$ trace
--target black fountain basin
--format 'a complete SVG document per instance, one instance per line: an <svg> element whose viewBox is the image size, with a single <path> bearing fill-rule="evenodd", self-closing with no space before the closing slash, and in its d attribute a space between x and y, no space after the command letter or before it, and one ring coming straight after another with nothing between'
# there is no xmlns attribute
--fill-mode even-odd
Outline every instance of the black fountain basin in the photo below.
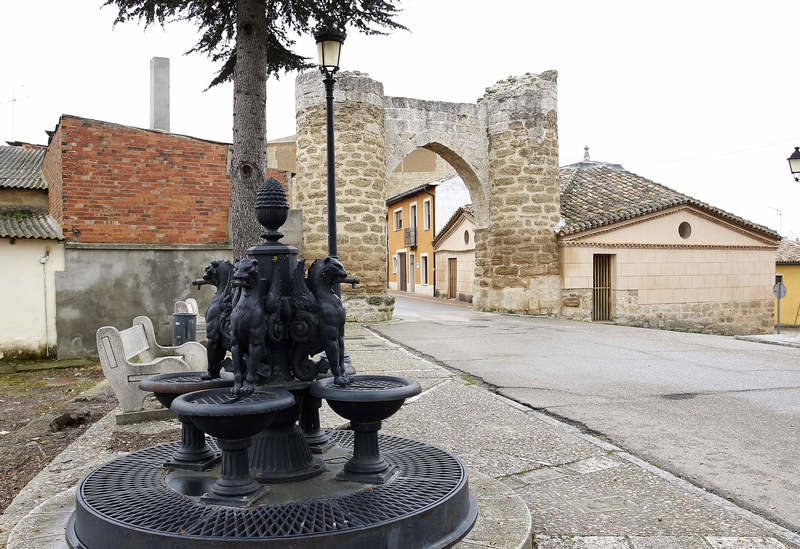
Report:
<svg viewBox="0 0 800 549"><path fill-rule="evenodd" d="M145 378L138 385L143 390L153 392L161 404L169 408L174 400L180 395L206 389L229 387L233 385L233 375L226 372L221 378L204 380L205 371L181 372L159 374ZM218 462L221 456L207 445L204 433L200 430L188 418L178 415L182 425L181 440L181 445L173 454L169 460L165 461L164 466L179 469L199 471L207 469Z"/></svg>
<svg viewBox="0 0 800 549"><path fill-rule="evenodd" d="M222 454L220 475L200 498L201 502L208 504L241 507L254 505L269 491L252 478L249 466L248 452L251 445L251 437L268 426L280 412L294 406L296 398L284 389L266 390L260 389L247 396L235 396L227 387L194 392L180 396L173 401L171 408L182 417L188 418L200 430L217 438ZM177 484L192 484L195 479L182 477Z"/></svg>
<svg viewBox="0 0 800 549"><path fill-rule="evenodd" d="M234 382L232 373L223 372L220 378L205 380L201 378L207 371L192 371L190 372L179 372L159 374L148 377L139 382L139 388L145 391L152 392L163 406L170 408L173 400L182 394L209 389L232 387Z"/></svg>
<svg viewBox="0 0 800 549"><path fill-rule="evenodd" d="M407 398L417 395L421 390L419 383L408 378L398 376L358 375L352 377L352 383L345 385L335 385L333 377L317 381L311 388L311 394L316 397L325 399L335 412L350 421L354 436L353 454L336 478L342 481L383 484L389 481L398 468L385 460L380 451L378 433L381 427L381 422L397 412Z"/></svg>
<svg viewBox="0 0 800 549"><path fill-rule="evenodd" d="M420 393L421 387L417 381L401 376L357 375L352 377L352 383L342 386L334 384L334 378L327 378L316 381L312 386L311 393L315 397L324 398L336 413L352 422L365 423L379 422L391 416L400 409L405 400Z"/></svg>
<svg viewBox="0 0 800 549"><path fill-rule="evenodd" d="M198 391L179 396L172 402L171 409L181 416L187 417L203 432L220 439L239 439L251 437L269 425L274 418L275 413L293 406L295 401L291 393L281 389L259 390L247 396L234 396L225 388Z"/></svg>

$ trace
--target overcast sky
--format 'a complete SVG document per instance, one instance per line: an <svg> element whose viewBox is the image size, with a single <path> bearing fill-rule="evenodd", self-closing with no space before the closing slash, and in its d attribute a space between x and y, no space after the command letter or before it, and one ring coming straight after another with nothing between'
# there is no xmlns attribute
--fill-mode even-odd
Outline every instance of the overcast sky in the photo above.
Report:
<svg viewBox="0 0 800 549"><path fill-rule="evenodd" d="M411 30L381 37L348 36L342 55L342 69L363 71L382 82L387 95L473 103L486 87L507 76L554 69L558 71L560 154L561 165L581 160L584 145L589 145L592 159L620 163L629 170L751 220L778 229L781 209L783 234L800 238L800 185L791 178L786 159L800 139L800 63L798 59L800 1L714 1L630 2L605 1L405 0L400 21ZM196 28L182 23L147 30L133 23L113 27L114 8L101 8L101 0L0 0L0 141L19 140L42 143L64 113L142 127L149 125L149 59L153 56L171 57L171 131L221 141L231 141L232 86L226 84L204 92L216 69L203 55L182 55L196 42ZM294 73L268 84L268 138L294 134ZM315 55L313 38L304 36L296 48L301 54Z"/></svg>

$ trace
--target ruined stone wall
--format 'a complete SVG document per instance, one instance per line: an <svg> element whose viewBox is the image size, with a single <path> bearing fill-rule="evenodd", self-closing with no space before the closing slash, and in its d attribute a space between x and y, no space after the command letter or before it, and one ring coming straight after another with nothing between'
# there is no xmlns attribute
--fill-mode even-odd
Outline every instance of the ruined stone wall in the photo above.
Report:
<svg viewBox="0 0 800 549"><path fill-rule="evenodd" d="M335 112L339 254L349 271L362 277L362 291L375 296L385 291L386 279L385 222L386 183L402 160L420 147L435 152L451 165L470 191L477 227L475 234L477 264L474 291L477 308L507 310L554 315L560 312L560 284L558 254L553 229L560 217L556 114L556 72L550 71L537 75L529 74L499 82L476 104L450 103L384 96L381 84L360 73L339 74L335 94ZM296 82L297 130L297 206L304 211L304 254L313 258L327 252L325 111L324 88L318 72L300 74ZM378 164L383 164L383 174L379 174Z"/></svg>
<svg viewBox="0 0 800 549"><path fill-rule="evenodd" d="M559 315L561 299L558 248L553 228L560 218L556 97L556 71L548 71L537 75L531 74L502 81L489 88L479 104L486 109L487 117L489 176L489 228L476 229L476 308L492 310L509 310L539 314Z"/></svg>
<svg viewBox="0 0 800 549"><path fill-rule="evenodd" d="M363 321L391 319L393 300L386 295L385 204L384 118L382 85L362 73L345 73L338 74L334 97L334 114L336 169L338 253L348 272L361 278L361 283L355 290L343 285L343 298L348 308L348 319ZM303 210L303 255L310 260L327 255L327 159L325 91L318 71L309 71L298 76L296 83L297 149L297 206Z"/></svg>

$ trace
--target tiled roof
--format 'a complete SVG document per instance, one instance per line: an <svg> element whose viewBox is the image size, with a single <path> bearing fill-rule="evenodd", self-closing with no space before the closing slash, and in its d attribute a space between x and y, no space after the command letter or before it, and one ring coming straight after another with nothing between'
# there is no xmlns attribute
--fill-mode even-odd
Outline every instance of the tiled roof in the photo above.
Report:
<svg viewBox="0 0 800 549"><path fill-rule="evenodd" d="M9 146L0 146L0 188L47 189L47 184L42 173L42 161L46 151L41 149L34 149L25 147Z"/></svg>
<svg viewBox="0 0 800 549"><path fill-rule="evenodd" d="M442 236L447 234L450 229L454 227L462 214L465 214L474 218L474 209L472 204L468 204L458 208L452 215L436 236L433 241L434 246L440 241Z"/></svg>
<svg viewBox="0 0 800 549"><path fill-rule="evenodd" d="M65 240L61 228L55 219L46 212L35 210L16 208L2 208L0 212L0 237Z"/></svg>
<svg viewBox="0 0 800 549"><path fill-rule="evenodd" d="M779 244L776 260L776 264L800 264L800 242L788 239L783 239Z"/></svg>
<svg viewBox="0 0 800 549"><path fill-rule="evenodd" d="M437 186L437 182L428 183L422 184L403 192L390 197L386 201L386 205L388 206L397 202L404 198L412 196L424 191L428 190Z"/></svg>
<svg viewBox="0 0 800 549"><path fill-rule="evenodd" d="M596 162L582 162L560 168L561 200L561 211L566 223L559 234L566 235L608 225L677 206L688 205L776 240L780 238L776 231L729 213L623 169L618 165Z"/></svg>

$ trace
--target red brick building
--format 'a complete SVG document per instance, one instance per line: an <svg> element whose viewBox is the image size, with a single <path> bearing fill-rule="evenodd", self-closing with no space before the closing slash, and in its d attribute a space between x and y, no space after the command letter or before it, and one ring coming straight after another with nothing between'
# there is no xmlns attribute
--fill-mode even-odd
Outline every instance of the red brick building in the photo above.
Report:
<svg viewBox="0 0 800 549"><path fill-rule="evenodd" d="M49 211L61 225L69 241L103 243L112 242L174 244L228 243L228 214L230 198L230 182L228 170L229 144L67 115L63 115L51 136L42 168L49 185ZM279 179L287 190L291 173L270 169L267 175Z"/></svg>
<svg viewBox="0 0 800 549"><path fill-rule="evenodd" d="M229 144L72 116L64 114L51 134L41 168L48 185L48 210L62 227L65 240L64 271L56 273L56 319L59 358L96 354L95 331L104 324L127 328L135 316L145 314L153 319L161 344L171 341L171 317L175 300L197 297L202 309L213 294L214 288L193 289L189 282L202 274L206 265L213 259L231 259L229 208L230 203ZM269 169L267 175L281 180L288 194L292 173Z"/></svg>

